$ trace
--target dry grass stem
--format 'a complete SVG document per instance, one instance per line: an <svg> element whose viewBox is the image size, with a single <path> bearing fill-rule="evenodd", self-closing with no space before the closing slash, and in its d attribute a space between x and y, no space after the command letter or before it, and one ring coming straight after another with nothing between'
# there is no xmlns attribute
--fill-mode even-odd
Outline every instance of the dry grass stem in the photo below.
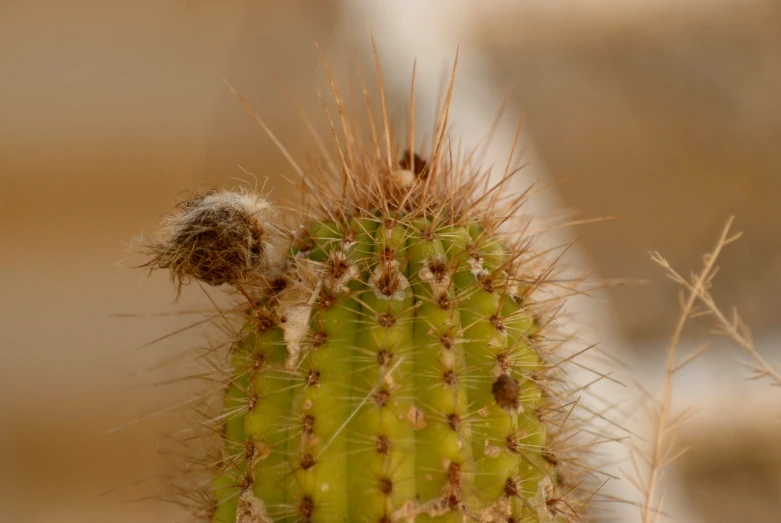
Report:
<svg viewBox="0 0 781 523"><path fill-rule="evenodd" d="M715 333L730 340L751 359L744 363L751 371L750 379L769 379L773 386L781 386L781 369L773 366L756 350L750 328L744 323L737 310L733 309L730 318L725 314L717 304L710 293L708 285L697 287L691 282L687 281L684 277L671 267L667 260L662 257L657 253L653 254L654 261L664 268L670 278L683 287L685 291L689 293L698 300L705 309L703 313L713 316L715 323ZM724 235L724 246L740 238L741 232L728 237ZM733 219L730 219L725 229L727 235Z"/></svg>
<svg viewBox="0 0 781 523"><path fill-rule="evenodd" d="M663 469L682 455L686 451L676 450L675 437L677 430L692 414L688 411L675 415L672 412L673 386L676 373L704 352L705 347L701 347L691 354L681 358L679 354L679 347L684 329L688 322L703 312L696 307L698 300L702 301L704 296L709 297L708 290L718 270L716 262L724 247L737 239L739 235L730 235L731 218L724 228L713 250L704 256L704 265L702 270L688 281L673 270L667 261L658 253L652 253L652 259L666 269L673 280L684 286L681 298L682 309L668 348L664 385L661 397L657 401L649 394L655 405L652 410L654 421L650 449L642 450L638 445L634 445L632 459L634 470L633 485L642 493L641 516L642 523L654 523L662 511L665 496L659 493L659 484L663 474Z"/></svg>

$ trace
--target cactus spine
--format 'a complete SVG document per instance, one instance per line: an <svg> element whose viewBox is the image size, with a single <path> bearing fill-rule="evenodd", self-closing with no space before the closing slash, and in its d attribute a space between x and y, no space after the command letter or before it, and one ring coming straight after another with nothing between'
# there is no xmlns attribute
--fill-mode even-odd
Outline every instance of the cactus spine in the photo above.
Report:
<svg viewBox="0 0 781 523"><path fill-rule="evenodd" d="M249 192L212 192L193 196L168 216L160 237L150 244L150 268L167 268L180 284L193 277L213 285L228 284L241 293L240 327L229 353L222 408L209 423L220 430L219 458L207 462L209 502L200 515L214 523L326 522L556 522L585 520L588 496L576 447L567 443L577 429L565 384L560 384L551 316L556 304L545 292L552 270L531 247L531 237L508 229L524 199L501 194L508 175L486 192L488 173L471 164L473 155L448 155L446 106L427 162L410 151L398 155L386 123L384 137L364 143L360 132L343 119L344 132L339 147L340 167L311 172L301 181L306 201L297 217L280 217L266 201ZM301 224L289 220L309 215Z"/></svg>

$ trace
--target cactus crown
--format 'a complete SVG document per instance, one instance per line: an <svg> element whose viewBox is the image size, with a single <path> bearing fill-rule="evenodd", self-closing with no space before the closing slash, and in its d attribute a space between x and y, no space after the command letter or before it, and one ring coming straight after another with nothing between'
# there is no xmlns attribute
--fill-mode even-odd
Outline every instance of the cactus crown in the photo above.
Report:
<svg viewBox="0 0 781 523"><path fill-rule="evenodd" d="M193 277L211 285L229 284L241 293L236 333L228 352L218 360L224 398L217 413L201 426L220 437L216 453L204 446L192 463L204 475L189 474L185 497L202 501L196 516L217 523L455 521L504 522L582 521L588 518L589 470L581 454L589 445L578 440L577 393L560 372L555 316L562 303L548 288L566 284L554 281L552 265L534 250L527 219L517 214L527 196L504 194L514 161L496 184L476 163L477 152L455 151L446 134L452 79L429 151L421 156L414 151L414 122L404 147L396 144L386 117L380 127L369 117L369 136L353 127L334 88L343 133L336 140L338 158L305 174L299 167L302 199L292 230L282 225L285 218L255 193L222 191L195 195L167 216L161 236L149 244L152 268L168 268L178 285Z"/></svg>

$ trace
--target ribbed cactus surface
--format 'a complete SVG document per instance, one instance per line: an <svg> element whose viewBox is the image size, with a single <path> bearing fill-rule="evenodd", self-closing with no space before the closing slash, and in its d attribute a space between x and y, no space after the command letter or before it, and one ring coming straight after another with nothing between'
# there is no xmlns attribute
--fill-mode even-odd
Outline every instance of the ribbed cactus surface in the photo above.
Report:
<svg viewBox="0 0 781 523"><path fill-rule="evenodd" d="M302 174L303 205L287 216L250 191L212 192L193 196L167 217L162 235L149 246L154 256L149 266L167 268L180 283L195 277L211 285L231 284L240 298L241 320L221 374L225 381L222 408L208 423L220 434L219 455L206 462L208 507L200 514L215 523L323 522L541 522L580 521L586 501L577 474L578 447L569 441L576 430L569 421L575 404L557 368L553 313L560 304L544 291L553 271L524 229L528 222L517 215L525 196L506 193L505 186L510 175L493 177L473 164L474 155L455 153L446 137L447 107L434 133L437 138L425 161L411 151L399 155L388 130L379 139L374 124L368 143L345 117L336 161L323 160L324 166Z"/></svg>
<svg viewBox="0 0 781 523"><path fill-rule="evenodd" d="M484 233L476 222L459 224L412 216L385 216L368 214L338 221L315 223L290 257L291 268L275 283L277 290L259 300L233 353L233 373L225 402L225 470L215 483L219 503L213 521L234 523L242 489L250 489L274 521L342 522L347 521L461 521L464 510L488 522L487 514L505 514L519 521L537 521L538 504L551 484L552 465L543 458L547 431L538 411L544 404L543 363L534 345L536 327L528 298L504 269L509 257L497 240Z"/></svg>

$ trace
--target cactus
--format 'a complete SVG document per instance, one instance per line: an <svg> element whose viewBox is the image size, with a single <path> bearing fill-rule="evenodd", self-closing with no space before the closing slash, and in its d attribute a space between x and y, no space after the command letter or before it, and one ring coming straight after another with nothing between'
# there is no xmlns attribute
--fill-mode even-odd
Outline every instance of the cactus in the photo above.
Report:
<svg viewBox="0 0 781 523"><path fill-rule="evenodd" d="M553 270L521 227L509 227L525 197L502 194L510 174L491 187L487 172L472 164L474 155L453 154L446 136L447 106L437 124L435 143L425 159L409 149L400 155L387 124L380 138L372 122L370 142L344 117L338 167L313 169L302 178L303 205L288 217L251 190L212 191L191 196L166 217L159 236L147 245L152 256L147 267L168 269L178 286L192 280L234 288L238 297L238 325L221 371L224 393L220 411L205 424L219 434L219 455L208 454L205 444L196 459L208 480L188 493L192 499L207 500L197 516L214 523L457 521L542 523L587 520L589 498L587 467L572 436L579 430L571 411L575 402L558 364L554 314L560 304L546 290Z"/></svg>

